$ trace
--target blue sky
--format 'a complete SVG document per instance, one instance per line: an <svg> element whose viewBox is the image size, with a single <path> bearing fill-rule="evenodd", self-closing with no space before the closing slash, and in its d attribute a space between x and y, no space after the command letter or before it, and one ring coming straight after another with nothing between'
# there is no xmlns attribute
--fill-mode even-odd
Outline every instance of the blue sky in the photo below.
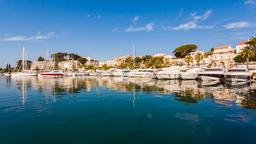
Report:
<svg viewBox="0 0 256 144"><path fill-rule="evenodd" d="M96 59L103 60L111 59L117 56L132 54L132 45L135 43L137 55L141 55L159 53L170 53L179 45L190 43L194 43L198 45L200 50L207 50L217 45L230 44L234 46L238 42L249 38L256 35L256 0L0 0L0 48L2 51L0 55L0 66L5 66L8 62L14 64L21 56L22 45L25 47L28 53L28 58L34 60L40 55L44 56L46 51L53 52L61 51L78 53L83 56L90 56Z"/></svg>

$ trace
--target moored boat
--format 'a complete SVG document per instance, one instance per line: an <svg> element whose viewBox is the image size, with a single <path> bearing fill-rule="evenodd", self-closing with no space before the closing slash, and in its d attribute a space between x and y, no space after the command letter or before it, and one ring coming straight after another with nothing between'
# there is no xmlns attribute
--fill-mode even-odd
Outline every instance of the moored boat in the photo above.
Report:
<svg viewBox="0 0 256 144"><path fill-rule="evenodd" d="M65 73L61 70L52 70L52 71L40 73L42 74L39 75L44 76L57 77L64 77L65 75Z"/></svg>
<svg viewBox="0 0 256 144"><path fill-rule="evenodd" d="M187 71L181 73L181 79L186 80L194 80L198 78L199 72L202 72L204 70L200 68L190 68L192 69L188 69Z"/></svg>
<svg viewBox="0 0 256 144"><path fill-rule="evenodd" d="M23 46L22 57L21 65L20 66L22 67L17 68L22 71L11 73L12 78L13 77L18 76L37 76L37 73L32 71L28 70L28 65L26 60L25 59L25 49Z"/></svg>
<svg viewBox="0 0 256 144"><path fill-rule="evenodd" d="M252 79L252 74L248 69L244 68L235 68L231 69L228 69L226 73L225 74L225 81L236 82L250 82L253 78Z"/></svg>
<svg viewBox="0 0 256 144"><path fill-rule="evenodd" d="M21 72L12 73L11 75L12 77L19 76L35 76L39 75L35 72L29 71L23 71Z"/></svg>
<svg viewBox="0 0 256 144"><path fill-rule="evenodd" d="M153 69L138 69L130 71L127 75L129 77L140 77L151 78L155 78L155 70Z"/></svg>
<svg viewBox="0 0 256 144"><path fill-rule="evenodd" d="M127 70L118 69L114 69L112 73L114 77L125 77L126 73L130 72Z"/></svg>
<svg viewBox="0 0 256 144"><path fill-rule="evenodd" d="M110 70L102 71L101 70L100 76L106 77L110 77L114 75L113 74L114 70L112 69L108 69Z"/></svg>
<svg viewBox="0 0 256 144"><path fill-rule="evenodd" d="M201 72L199 72L199 76L202 81L205 82L217 81L218 83L223 77L224 79L224 69L220 68L208 68Z"/></svg>
<svg viewBox="0 0 256 144"><path fill-rule="evenodd" d="M180 79L181 77L181 73L187 72L185 71L188 69L181 67L168 67L170 68L165 68L160 70L155 73L157 79L162 80L171 80Z"/></svg>

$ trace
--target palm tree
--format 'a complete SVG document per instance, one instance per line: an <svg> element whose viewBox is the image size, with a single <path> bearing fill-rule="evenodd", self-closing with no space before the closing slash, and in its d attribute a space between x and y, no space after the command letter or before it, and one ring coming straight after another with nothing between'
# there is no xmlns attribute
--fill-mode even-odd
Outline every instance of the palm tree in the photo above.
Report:
<svg viewBox="0 0 256 144"><path fill-rule="evenodd" d="M205 57L203 53L198 52L195 56L195 59L199 68L200 65L200 61L204 59L204 57Z"/></svg>
<svg viewBox="0 0 256 144"><path fill-rule="evenodd" d="M193 61L193 57L189 55L190 56L186 56L184 60L185 60L185 61L188 65L189 68L191 62L192 64Z"/></svg>
<svg viewBox="0 0 256 144"><path fill-rule="evenodd" d="M222 61L220 63L223 68L225 68L225 63L226 62Z"/></svg>
<svg viewBox="0 0 256 144"><path fill-rule="evenodd" d="M249 45L250 46L245 47L241 53L241 56L246 59L246 64L248 70L249 67L249 62L251 57L255 55L255 49Z"/></svg>
<svg viewBox="0 0 256 144"><path fill-rule="evenodd" d="M256 53L256 38L253 38L251 39L247 42L246 43L248 46L245 47L241 53L242 58L246 59L247 70L249 68L249 64L250 58L252 58Z"/></svg>

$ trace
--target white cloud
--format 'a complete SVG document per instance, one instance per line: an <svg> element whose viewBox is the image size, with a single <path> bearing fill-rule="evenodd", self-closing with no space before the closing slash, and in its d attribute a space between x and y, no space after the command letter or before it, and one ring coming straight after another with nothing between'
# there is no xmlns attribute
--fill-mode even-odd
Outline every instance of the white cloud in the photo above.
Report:
<svg viewBox="0 0 256 144"><path fill-rule="evenodd" d="M237 29L250 27L251 25L249 22L245 21L241 21L239 22L235 22L227 24L223 26L225 29Z"/></svg>
<svg viewBox="0 0 256 144"><path fill-rule="evenodd" d="M138 20L139 22L140 16L135 16L132 20L133 23L136 23Z"/></svg>
<svg viewBox="0 0 256 144"><path fill-rule="evenodd" d="M25 41L29 40L29 38L25 36L9 36L4 38L3 37L2 41L7 41L14 42Z"/></svg>
<svg viewBox="0 0 256 144"><path fill-rule="evenodd" d="M212 13L212 10L208 10L202 15L197 15L197 13L192 13L191 15L193 19L193 20L198 21L198 20L202 20L202 21L207 19Z"/></svg>
<svg viewBox="0 0 256 144"><path fill-rule="evenodd" d="M212 13L212 10L207 10L204 14L200 15L196 15L198 14L196 12L192 13L191 14L192 20L189 21L185 23L180 24L177 26L170 29L176 30L183 30L198 29L210 29L214 27L212 26L202 26L198 24L201 21L203 21L209 18L209 17ZM169 29L171 28L167 28Z"/></svg>
<svg viewBox="0 0 256 144"><path fill-rule="evenodd" d="M245 3L247 5L256 4L256 0L245 0L244 4Z"/></svg>
<svg viewBox="0 0 256 144"><path fill-rule="evenodd" d="M152 23L145 24L147 25L140 27L130 26L124 30L127 32L150 32L154 30L154 23L150 22Z"/></svg>
<svg viewBox="0 0 256 144"><path fill-rule="evenodd" d="M176 27L172 28L174 30L182 30L197 29L211 29L215 27L211 26L203 26L199 25L195 22L189 22L187 23L181 24Z"/></svg>
<svg viewBox="0 0 256 144"><path fill-rule="evenodd" d="M181 24L176 27L173 28L173 30L186 30L193 29L197 28L197 24L194 22L190 22L182 24Z"/></svg>
<svg viewBox="0 0 256 144"><path fill-rule="evenodd" d="M26 41L41 40L45 40L53 37L55 34L54 32L50 32L45 35L44 35L39 32L40 33L36 33L38 34L34 36L26 36L18 35L14 36L10 35L6 36L5 37L0 39L1 41L12 42L19 42Z"/></svg>

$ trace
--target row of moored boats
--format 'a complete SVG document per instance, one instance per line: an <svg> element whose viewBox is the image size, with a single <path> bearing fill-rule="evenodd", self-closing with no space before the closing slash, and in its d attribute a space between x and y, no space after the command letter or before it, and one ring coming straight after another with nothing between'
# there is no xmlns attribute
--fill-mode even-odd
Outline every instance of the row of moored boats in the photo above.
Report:
<svg viewBox="0 0 256 144"><path fill-rule="evenodd" d="M38 76L36 75L45 76L61 77L68 76L91 76L114 77L134 77L149 78L163 80L171 80L176 79L191 80L200 79L205 82L219 81L226 80L224 81L239 82L251 82L254 80L253 77L254 73L256 73L255 69L238 68L228 69L226 70L222 68L192 68L180 67L176 66L178 67L174 67L164 68L159 70L151 69L142 69L128 70L116 69L112 69L105 71L101 70L97 70L94 72L66 72L66 73L60 70L54 70L46 72L38 73L28 71L24 71L10 74L6 74L6 75L17 76Z"/></svg>
<svg viewBox="0 0 256 144"><path fill-rule="evenodd" d="M194 80L199 79L206 82L216 81L220 81L225 80L223 81L240 82L251 82L255 79L253 79L253 74L256 73L256 69L236 68L229 69L217 68L196 68L176 67L170 67L168 68L164 68L159 70L151 69L143 69L129 70L125 70L111 69L107 71L97 71L94 73L90 73L89 75L105 76L122 77L136 77L153 78L161 80L170 80L177 79L190 80Z"/></svg>

